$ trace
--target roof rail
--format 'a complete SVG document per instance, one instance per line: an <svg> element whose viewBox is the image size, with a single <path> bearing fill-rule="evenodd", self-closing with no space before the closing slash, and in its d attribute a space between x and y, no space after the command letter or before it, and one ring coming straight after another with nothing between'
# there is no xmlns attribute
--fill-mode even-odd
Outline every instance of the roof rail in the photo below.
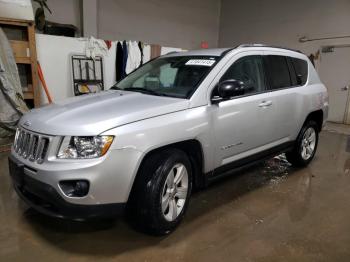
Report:
<svg viewBox="0 0 350 262"><path fill-rule="evenodd" d="M179 53L178 51L169 51L171 52L166 53L166 55Z"/></svg>
<svg viewBox="0 0 350 262"><path fill-rule="evenodd" d="M299 50L295 50L295 49L288 48L277 46L261 44L242 44L236 47L237 48L255 47L266 47L282 49L296 52L301 53L303 53Z"/></svg>

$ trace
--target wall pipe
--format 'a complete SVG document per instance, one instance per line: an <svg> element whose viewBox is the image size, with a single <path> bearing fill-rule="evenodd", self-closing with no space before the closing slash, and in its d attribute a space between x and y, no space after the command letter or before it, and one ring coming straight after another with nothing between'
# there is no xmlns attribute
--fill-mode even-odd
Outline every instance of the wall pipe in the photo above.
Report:
<svg viewBox="0 0 350 262"><path fill-rule="evenodd" d="M326 40L339 39L350 38L350 35L344 35L346 36L341 36L329 37L317 38L309 39L305 36L299 38L299 42L301 42L301 43L313 41Z"/></svg>

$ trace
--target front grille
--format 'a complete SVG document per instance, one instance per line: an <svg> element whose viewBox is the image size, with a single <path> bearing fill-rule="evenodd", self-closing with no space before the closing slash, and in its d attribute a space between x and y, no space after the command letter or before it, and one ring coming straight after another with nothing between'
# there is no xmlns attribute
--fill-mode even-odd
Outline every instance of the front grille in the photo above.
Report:
<svg viewBox="0 0 350 262"><path fill-rule="evenodd" d="M16 153L26 159L29 159L29 161L36 162L40 164L44 161L48 150L50 139L49 141L49 137L41 135L21 129L17 129L14 145L14 149Z"/></svg>

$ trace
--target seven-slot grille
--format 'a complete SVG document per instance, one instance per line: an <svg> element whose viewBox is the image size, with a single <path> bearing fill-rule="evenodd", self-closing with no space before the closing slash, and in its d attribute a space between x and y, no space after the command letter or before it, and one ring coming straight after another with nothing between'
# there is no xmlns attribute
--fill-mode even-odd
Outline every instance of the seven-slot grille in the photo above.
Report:
<svg viewBox="0 0 350 262"><path fill-rule="evenodd" d="M21 129L17 129L15 138L14 147L15 152L24 158L29 160L33 162L36 162L40 164L44 161L49 145L49 138L44 136Z"/></svg>

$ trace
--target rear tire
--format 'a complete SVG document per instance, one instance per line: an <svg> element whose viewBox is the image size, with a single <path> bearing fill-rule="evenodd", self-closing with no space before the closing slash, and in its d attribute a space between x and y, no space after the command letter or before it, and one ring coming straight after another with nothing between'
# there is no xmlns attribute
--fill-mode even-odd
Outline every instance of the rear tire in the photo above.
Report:
<svg viewBox="0 0 350 262"><path fill-rule="evenodd" d="M319 134L318 126L316 122L312 120L306 122L302 128L298 136L292 151L286 153L286 157L289 162L294 166L299 167L305 167L311 162L314 157L317 148L318 142L318 132Z"/></svg>
<svg viewBox="0 0 350 262"><path fill-rule="evenodd" d="M177 149L166 149L153 154L146 158L143 162L138 174L129 200L127 213L128 219L138 230L155 235L165 235L170 233L181 223L186 211L191 193L192 187L192 173L190 161L185 152Z"/></svg>

